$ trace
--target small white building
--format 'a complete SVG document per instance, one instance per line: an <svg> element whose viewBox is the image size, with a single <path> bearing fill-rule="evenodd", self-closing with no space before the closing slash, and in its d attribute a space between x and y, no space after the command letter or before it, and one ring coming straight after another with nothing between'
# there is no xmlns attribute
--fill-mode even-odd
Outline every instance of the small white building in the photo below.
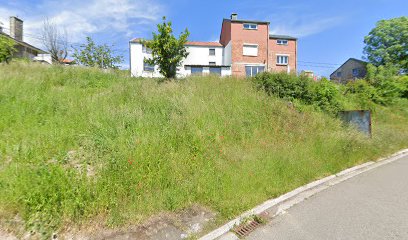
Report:
<svg viewBox="0 0 408 240"><path fill-rule="evenodd" d="M181 67L178 68L177 73L178 77L183 77L195 74L216 74L222 76L231 76L231 65L225 62L224 54L225 54L224 48L219 42L188 42L185 44L188 55L183 61ZM131 76L136 77L162 77L157 66L152 66L146 63L145 59L149 59L152 57L151 50L147 48L141 43L142 39L137 38L130 41L130 64Z"/></svg>

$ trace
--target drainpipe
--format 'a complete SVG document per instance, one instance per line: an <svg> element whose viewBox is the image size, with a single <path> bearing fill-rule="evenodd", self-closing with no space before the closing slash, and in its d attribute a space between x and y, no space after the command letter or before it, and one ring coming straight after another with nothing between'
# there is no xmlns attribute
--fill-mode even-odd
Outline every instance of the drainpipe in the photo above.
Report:
<svg viewBox="0 0 408 240"><path fill-rule="evenodd" d="M267 26L267 54L266 58L267 56L266 63L266 71L269 72L269 33L270 35L269 30L269 23Z"/></svg>

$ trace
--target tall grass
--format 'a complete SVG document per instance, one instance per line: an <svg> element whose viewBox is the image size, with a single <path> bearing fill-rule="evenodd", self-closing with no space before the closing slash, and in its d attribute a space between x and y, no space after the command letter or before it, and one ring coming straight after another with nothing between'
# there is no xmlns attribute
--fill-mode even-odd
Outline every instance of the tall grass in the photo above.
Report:
<svg viewBox="0 0 408 240"><path fill-rule="evenodd" d="M255 89L250 81L235 78L195 77L177 81L160 83L152 79L127 78L123 73L105 73L91 69L15 63L11 65L0 65L0 218L13 218L16 213L22 217L28 229L34 229L46 235L66 224L80 224L100 216L109 227L142 221L150 216L163 211L174 211L195 204L204 205L218 212L221 219L230 218L269 198L275 197L313 180L408 146L408 102L404 99L389 107L378 107L373 120L373 139L368 139L352 129L345 128L339 120L312 109L300 112L288 107L287 103Z"/></svg>

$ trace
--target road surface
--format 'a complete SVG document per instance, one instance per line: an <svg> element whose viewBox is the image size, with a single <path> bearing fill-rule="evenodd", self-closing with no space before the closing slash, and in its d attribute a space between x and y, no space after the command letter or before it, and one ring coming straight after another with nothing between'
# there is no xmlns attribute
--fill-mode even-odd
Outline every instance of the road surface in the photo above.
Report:
<svg viewBox="0 0 408 240"><path fill-rule="evenodd" d="M332 239L357 240L376 239L380 240L397 239L408 239L408 156L388 164L384 165L361 174L325 190L296 205L249 235L246 239L297 240L325 240Z"/></svg>

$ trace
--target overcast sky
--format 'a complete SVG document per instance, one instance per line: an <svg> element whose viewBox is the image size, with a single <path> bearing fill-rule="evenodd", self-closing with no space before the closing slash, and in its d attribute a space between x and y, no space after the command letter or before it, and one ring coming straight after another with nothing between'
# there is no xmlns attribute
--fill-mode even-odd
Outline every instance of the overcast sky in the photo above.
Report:
<svg viewBox="0 0 408 240"><path fill-rule="evenodd" d="M328 76L339 65L351 57L362 59L363 39L379 20L408 15L408 0L319 0L301 1L289 0L285 1L265 0L226 0L222 1L208 0L204 1L180 0L78 0L63 1L59 0L0 0L0 20L7 33L9 26L9 16L17 16L24 20L24 40L41 48L41 29L44 19L48 18L63 28L67 29L70 44L75 46L84 41L86 36L91 36L99 43L113 44L116 51L125 57L124 68L128 65L128 41L135 37L149 38L164 15L172 21L176 35L187 27L191 34L189 40L204 41L218 41L223 17L228 19L232 12L238 13L238 18L270 21L271 34L286 34L298 37L298 61L299 69L313 70L320 75Z"/></svg>

